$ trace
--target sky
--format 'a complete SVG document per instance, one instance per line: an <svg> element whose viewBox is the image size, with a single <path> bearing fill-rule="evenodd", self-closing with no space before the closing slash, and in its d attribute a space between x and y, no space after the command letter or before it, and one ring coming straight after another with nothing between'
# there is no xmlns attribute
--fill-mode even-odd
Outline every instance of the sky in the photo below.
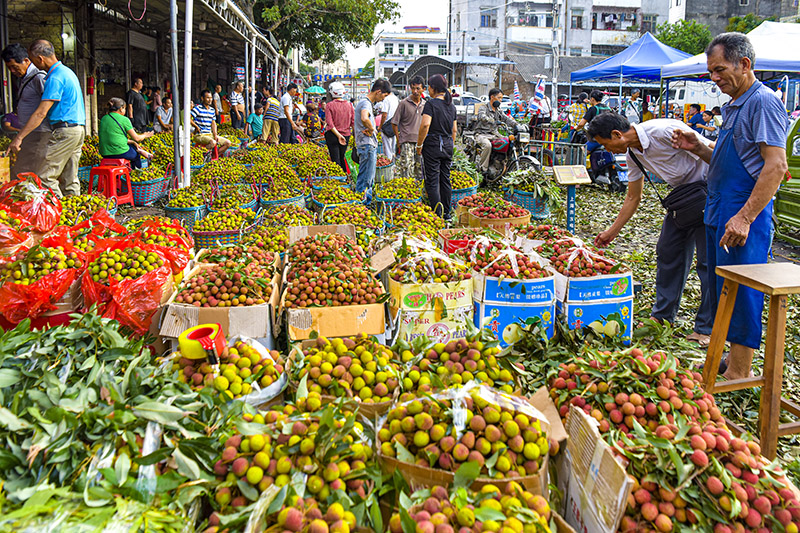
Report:
<svg viewBox="0 0 800 533"><path fill-rule="evenodd" d="M400 16L394 24L379 24L376 28L375 35L379 34L382 30L387 32L402 31L403 26L419 26L440 27L442 32L446 32L446 26L449 4L448 0L398 0L400 7L399 12ZM370 45L357 48L347 46L347 58L350 63L350 68L362 68L370 58L374 58L374 46Z"/></svg>

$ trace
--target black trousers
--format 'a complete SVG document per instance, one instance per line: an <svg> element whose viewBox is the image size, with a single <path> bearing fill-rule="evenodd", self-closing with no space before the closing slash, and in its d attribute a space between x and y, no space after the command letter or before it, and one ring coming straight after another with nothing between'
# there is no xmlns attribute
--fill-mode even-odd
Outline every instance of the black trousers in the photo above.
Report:
<svg viewBox="0 0 800 533"><path fill-rule="evenodd" d="M682 295L695 253L697 258L696 269L701 285L701 302L695 317L694 331L706 335L711 333L714 317L707 264L706 231L705 226L701 225L695 228L686 230L677 227L669 216L665 216L657 246L656 302L650 314L655 318L674 322L679 308Z"/></svg>
<svg viewBox="0 0 800 533"><path fill-rule="evenodd" d="M330 157L333 162L338 164L347 173L347 167L345 161L345 156L348 146L349 136L345 137L345 145L340 144L338 137L330 130L325 133L325 140Z"/></svg>
<svg viewBox="0 0 800 533"><path fill-rule="evenodd" d="M293 129L288 119L284 118L280 118L278 122L279 122L280 134L280 144L297 144L297 139Z"/></svg>
<svg viewBox="0 0 800 533"><path fill-rule="evenodd" d="M449 137L432 142L434 139L424 143L422 151L424 184L431 208L442 218L449 219L451 215L451 189L450 171L453 153L453 142Z"/></svg>

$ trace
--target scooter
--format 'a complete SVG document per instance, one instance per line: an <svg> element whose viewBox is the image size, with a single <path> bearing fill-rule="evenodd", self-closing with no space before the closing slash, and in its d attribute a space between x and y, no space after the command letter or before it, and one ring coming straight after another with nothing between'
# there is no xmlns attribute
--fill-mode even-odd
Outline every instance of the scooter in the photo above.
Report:
<svg viewBox="0 0 800 533"><path fill-rule="evenodd" d="M528 145L530 141L530 134L526 125L522 124L516 124L511 135L498 137L491 141L492 147L488 169L484 174L484 184L490 187L499 185L502 179L507 173L528 168L541 168L541 163L534 157L526 154ZM464 131L463 137L466 155L479 167L480 155L480 147L475 140L475 131Z"/></svg>
<svg viewBox="0 0 800 533"><path fill-rule="evenodd" d="M611 192L623 192L627 191L628 175L627 161L624 154L613 154L603 149L603 147L599 146L587 154L587 167L589 175L593 183L600 185L607 185Z"/></svg>

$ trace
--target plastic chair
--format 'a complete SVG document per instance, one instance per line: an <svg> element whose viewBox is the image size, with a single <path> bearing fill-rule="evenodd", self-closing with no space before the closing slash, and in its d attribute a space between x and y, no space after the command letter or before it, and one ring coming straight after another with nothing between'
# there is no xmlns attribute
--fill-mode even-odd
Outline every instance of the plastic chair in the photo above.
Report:
<svg viewBox="0 0 800 533"><path fill-rule="evenodd" d="M99 166L107 166L120 167L124 166L131 169L130 160L126 159L104 158L101 161Z"/></svg>
<svg viewBox="0 0 800 533"><path fill-rule="evenodd" d="M135 205L130 184L130 169L126 166L102 166L93 167L90 174L88 193L91 195L95 181L95 176L97 176L97 191L109 198L116 198L117 205L126 204Z"/></svg>

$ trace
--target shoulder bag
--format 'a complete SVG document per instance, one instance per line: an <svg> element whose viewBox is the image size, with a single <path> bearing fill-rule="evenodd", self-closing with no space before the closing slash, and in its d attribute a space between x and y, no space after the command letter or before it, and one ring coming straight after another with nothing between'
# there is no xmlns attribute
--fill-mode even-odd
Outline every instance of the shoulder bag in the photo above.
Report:
<svg viewBox="0 0 800 533"><path fill-rule="evenodd" d="M634 153L629 150L631 157L655 191L662 205L667 211L668 215L679 229L692 229L704 223L704 212L707 196L707 181L699 181L680 185L674 188L666 197L662 198L657 189L650 179L647 171Z"/></svg>

